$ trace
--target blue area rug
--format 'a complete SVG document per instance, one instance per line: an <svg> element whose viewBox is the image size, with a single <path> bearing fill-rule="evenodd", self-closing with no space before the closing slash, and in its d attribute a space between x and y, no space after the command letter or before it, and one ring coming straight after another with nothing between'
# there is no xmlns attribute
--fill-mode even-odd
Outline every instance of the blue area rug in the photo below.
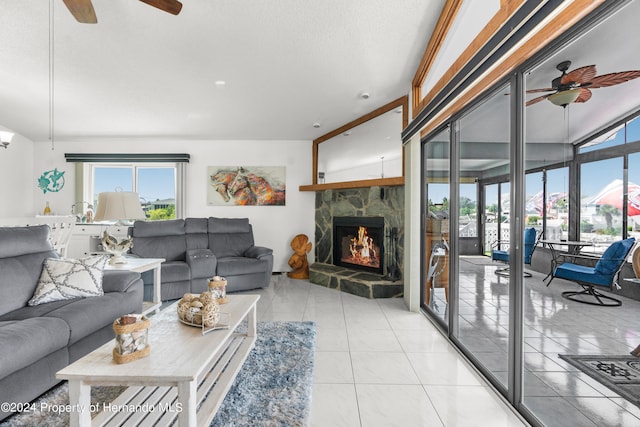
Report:
<svg viewBox="0 0 640 427"><path fill-rule="evenodd" d="M258 327L258 336L255 347L248 357L212 423L211 427L234 426L285 426L290 427L308 425L313 381L313 373L316 333L315 322L259 322Z"/></svg>
<svg viewBox="0 0 640 427"><path fill-rule="evenodd" d="M212 427L233 426L280 426L284 427L305 426L309 424L316 336L316 327L314 322L258 322L258 336L255 347L249 355L222 404L211 425ZM69 425L68 414L36 412L17 414L0 423L1 427L33 426L64 427ZM64 405L68 403L68 387L66 382L37 398L34 406L39 407L42 402ZM92 404L110 402L122 392L123 387L93 387L92 392Z"/></svg>

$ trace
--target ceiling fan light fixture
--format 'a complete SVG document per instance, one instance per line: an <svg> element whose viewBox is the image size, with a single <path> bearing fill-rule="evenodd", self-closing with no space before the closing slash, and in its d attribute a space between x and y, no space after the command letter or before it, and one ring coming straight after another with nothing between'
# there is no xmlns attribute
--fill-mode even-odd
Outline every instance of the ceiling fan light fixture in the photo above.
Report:
<svg viewBox="0 0 640 427"><path fill-rule="evenodd" d="M574 88L576 89L571 89L555 93L548 96L546 99L555 105L564 107L569 104L575 101L579 96L581 92L581 88Z"/></svg>

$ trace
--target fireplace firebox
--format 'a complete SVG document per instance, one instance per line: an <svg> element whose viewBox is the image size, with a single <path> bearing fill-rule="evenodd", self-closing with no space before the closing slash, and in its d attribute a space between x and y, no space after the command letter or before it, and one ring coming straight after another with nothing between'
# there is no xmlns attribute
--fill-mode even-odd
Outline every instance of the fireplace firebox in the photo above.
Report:
<svg viewBox="0 0 640 427"><path fill-rule="evenodd" d="M333 265L356 269L379 274L384 274L384 217L333 217Z"/></svg>

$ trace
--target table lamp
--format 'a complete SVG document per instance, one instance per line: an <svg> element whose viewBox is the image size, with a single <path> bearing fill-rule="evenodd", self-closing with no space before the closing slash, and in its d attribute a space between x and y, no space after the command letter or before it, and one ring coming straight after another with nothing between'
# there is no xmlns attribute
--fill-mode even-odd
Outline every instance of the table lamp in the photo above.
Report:
<svg viewBox="0 0 640 427"><path fill-rule="evenodd" d="M101 221L114 220L118 224L124 224L126 221L146 218L141 206L138 193L133 192L116 191L118 192L104 192L98 194L98 203L94 221ZM102 238L102 245L104 250L113 255L109 262L111 264L123 264L128 262L123 255L132 247L133 243L132 239L128 237L119 242L116 238L105 231Z"/></svg>

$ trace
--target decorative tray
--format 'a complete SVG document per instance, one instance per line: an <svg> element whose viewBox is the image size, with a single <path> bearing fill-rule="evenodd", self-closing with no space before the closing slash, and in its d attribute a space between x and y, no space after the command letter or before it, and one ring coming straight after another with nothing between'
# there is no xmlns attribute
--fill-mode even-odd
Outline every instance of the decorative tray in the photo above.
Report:
<svg viewBox="0 0 640 427"><path fill-rule="evenodd" d="M181 319L178 315L178 320L182 323L189 326L197 327L202 329L202 335L212 331L225 329L229 329L229 325L230 315L229 313L220 313L220 318L218 322L213 326L207 327L202 324L194 323Z"/></svg>

